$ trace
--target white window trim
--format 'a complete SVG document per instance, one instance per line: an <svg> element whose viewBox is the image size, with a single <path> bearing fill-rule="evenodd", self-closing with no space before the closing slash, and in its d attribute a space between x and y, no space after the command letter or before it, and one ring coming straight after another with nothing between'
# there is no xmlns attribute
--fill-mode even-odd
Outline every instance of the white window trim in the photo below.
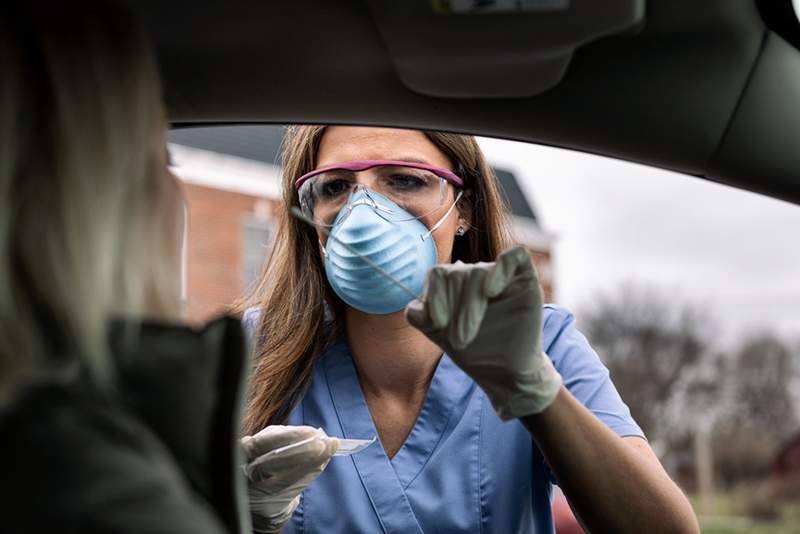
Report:
<svg viewBox="0 0 800 534"><path fill-rule="evenodd" d="M278 200L281 196L281 175L279 166L197 148L177 144L169 143L169 149L176 164L172 169L173 173L186 183L232 192Z"/></svg>

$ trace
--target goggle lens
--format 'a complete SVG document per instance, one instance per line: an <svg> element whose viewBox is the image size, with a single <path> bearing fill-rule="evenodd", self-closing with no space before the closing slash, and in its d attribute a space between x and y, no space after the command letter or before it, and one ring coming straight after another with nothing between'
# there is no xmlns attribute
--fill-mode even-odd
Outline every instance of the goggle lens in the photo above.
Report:
<svg viewBox="0 0 800 534"><path fill-rule="evenodd" d="M438 210L450 200L450 192L449 181L429 170L400 165L378 165L368 169L355 171L344 167L329 168L304 180L298 190L301 209L304 215L322 226L332 226L342 208L347 204L352 194L360 187L373 191L392 201L414 218L421 218ZM388 212L384 216L391 218L403 217L408 220L408 215Z"/></svg>

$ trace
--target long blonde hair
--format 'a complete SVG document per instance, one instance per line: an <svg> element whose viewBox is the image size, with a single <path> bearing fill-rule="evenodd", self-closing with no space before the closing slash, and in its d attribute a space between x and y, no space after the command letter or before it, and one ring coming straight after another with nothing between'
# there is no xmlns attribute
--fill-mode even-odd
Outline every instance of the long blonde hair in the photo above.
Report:
<svg viewBox="0 0 800 534"><path fill-rule="evenodd" d="M45 2L12 0L0 7L0 248L0 407L9 403L26 385L44 381L69 381L82 374L101 386L111 384L114 372L107 346L108 319L120 315L174 315L180 302L176 277L177 240L170 233L177 223L177 186L166 177L165 120L155 60L144 33L124 6L98 0Z"/></svg>
<svg viewBox="0 0 800 534"><path fill-rule="evenodd" d="M322 266L315 230L288 214L288 208L298 204L297 192L294 186L294 179L315 168L318 150L325 126L294 126L287 129L283 147L283 207L278 215L279 220L273 249L253 293L240 307L257 306L260 310L250 399L244 423L244 432L253 433L267 425L285 422L291 410L300 399L309 381L318 355L337 338L343 334L343 305L329 288ZM440 132L423 132L431 142L451 160L455 172L465 179L467 193L458 208L469 213L472 229L465 235L455 239L452 259L466 262L491 261L511 243L507 209L499 192L496 177L484 157L474 137Z"/></svg>

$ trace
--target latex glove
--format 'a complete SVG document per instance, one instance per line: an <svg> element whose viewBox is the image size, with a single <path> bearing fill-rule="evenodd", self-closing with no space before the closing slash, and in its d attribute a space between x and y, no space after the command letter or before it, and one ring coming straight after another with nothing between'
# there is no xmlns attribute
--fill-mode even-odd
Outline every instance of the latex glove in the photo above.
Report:
<svg viewBox="0 0 800 534"><path fill-rule="evenodd" d="M421 300L415 298L406 308L406 316L409 322L442 348L486 393L501 419L506 420L543 411L553 402L563 382L541 346L543 300L536 270L526 250L519 245L500 254L496 262L467 264L461 262L433 267L427 277L425 293Z"/></svg>
<svg viewBox="0 0 800 534"><path fill-rule="evenodd" d="M299 496L304 489L320 475L338 448L338 440L327 436L323 431L307 426L291 426L271 425L252 436L245 436L241 441L247 462L244 467L249 489L249 503L253 518L253 529L257 532L277 532L291 517L299 503ZM290 445L298 443L304 440L309 441L283 451L277 450Z"/></svg>

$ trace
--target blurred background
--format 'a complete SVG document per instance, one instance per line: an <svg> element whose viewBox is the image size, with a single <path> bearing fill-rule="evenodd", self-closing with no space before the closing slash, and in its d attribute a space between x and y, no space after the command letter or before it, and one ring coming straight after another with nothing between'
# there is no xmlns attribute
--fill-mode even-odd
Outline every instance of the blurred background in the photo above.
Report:
<svg viewBox="0 0 800 534"><path fill-rule="evenodd" d="M511 209L515 237L532 251L548 299L574 311L579 326L610 370L612 379L671 476L689 494L705 532L800 533L800 206L686 176L618 160L547 147L495 139L478 140L497 173ZM202 321L226 310L256 279L270 248L280 196L280 126L247 125L180 129L170 133L170 151L175 173L181 178L187 201L186 302L189 318ZM563 497L557 492L554 504L558 533L581 532Z"/></svg>

